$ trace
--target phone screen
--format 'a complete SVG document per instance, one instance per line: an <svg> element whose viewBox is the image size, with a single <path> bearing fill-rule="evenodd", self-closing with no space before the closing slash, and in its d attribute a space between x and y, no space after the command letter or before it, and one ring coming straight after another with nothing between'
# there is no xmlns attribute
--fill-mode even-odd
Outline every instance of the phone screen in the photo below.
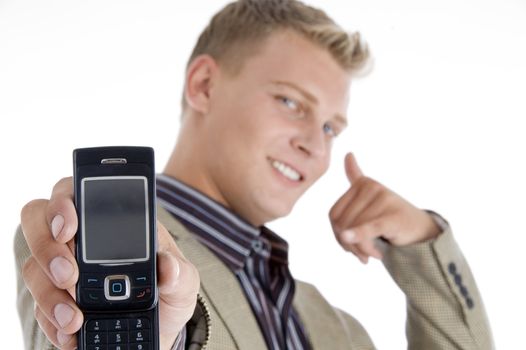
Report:
<svg viewBox="0 0 526 350"><path fill-rule="evenodd" d="M83 258L85 263L106 263L111 264L146 261L149 259L149 246L148 195L148 187L147 178L143 176L113 176L109 177L90 177L82 179L81 188L83 201L82 206L83 210L81 223L83 244Z"/></svg>

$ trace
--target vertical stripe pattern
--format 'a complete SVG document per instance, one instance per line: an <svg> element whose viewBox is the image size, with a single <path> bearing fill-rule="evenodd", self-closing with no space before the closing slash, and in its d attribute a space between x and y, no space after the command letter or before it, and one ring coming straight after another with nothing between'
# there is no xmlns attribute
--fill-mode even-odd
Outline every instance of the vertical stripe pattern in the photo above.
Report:
<svg viewBox="0 0 526 350"><path fill-rule="evenodd" d="M197 239L217 256L236 276L254 313L268 348L274 350L306 350L311 348L302 325L292 306L295 284L288 267L288 243L266 227L255 227L222 205L196 190L173 178L160 174L157 178L157 199L160 204L194 234Z"/></svg>

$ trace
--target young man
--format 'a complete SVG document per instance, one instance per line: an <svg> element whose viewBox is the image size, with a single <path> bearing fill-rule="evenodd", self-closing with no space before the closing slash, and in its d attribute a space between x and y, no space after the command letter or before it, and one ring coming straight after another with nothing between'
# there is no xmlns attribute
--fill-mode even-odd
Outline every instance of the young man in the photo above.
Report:
<svg viewBox="0 0 526 350"><path fill-rule="evenodd" d="M351 78L367 61L367 51L356 33L348 35L322 12L292 0L270 1L241 0L227 6L214 17L199 39L187 67L181 128L175 149L158 183L160 323L162 348L223 349L373 349L373 343L359 323L349 315L329 305L313 286L294 280L287 268L287 243L265 227L265 223L288 214L298 199L328 168L332 141L345 126ZM374 180L363 175L352 153L345 158L345 168L352 187L345 190L329 213L337 242L365 263L370 256L381 259L407 297L408 309L407 331L409 347L415 349L491 349L492 341L483 306L475 282L446 222L435 213L419 209ZM71 251L77 220L72 200L72 181L69 177L56 184L50 200L34 200L22 209L22 224L15 241L19 271L23 277L19 282L19 310L23 323L26 345L30 349L58 348L73 349L76 344L74 334L81 326L82 316L72 297L78 270Z"/></svg>

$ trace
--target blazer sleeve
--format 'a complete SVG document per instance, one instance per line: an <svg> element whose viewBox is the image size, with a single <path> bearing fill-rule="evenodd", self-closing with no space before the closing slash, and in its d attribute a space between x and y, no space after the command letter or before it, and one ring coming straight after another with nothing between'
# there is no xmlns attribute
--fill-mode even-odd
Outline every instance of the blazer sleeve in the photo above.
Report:
<svg viewBox="0 0 526 350"><path fill-rule="evenodd" d="M408 342L408 349L446 349L481 350L494 349L491 333L484 306L480 294L469 266L454 238L450 227L444 219L443 232L434 240L408 246L398 247L385 245L383 262L393 279L406 296L407 311L406 334ZM429 211L432 214L439 215Z"/></svg>
<svg viewBox="0 0 526 350"><path fill-rule="evenodd" d="M33 299L22 278L22 271L25 261L29 258L31 254L26 242L20 226L16 230L14 242L14 251L16 267L17 285L17 306L22 328L25 347L26 350L40 349L45 350L55 350L58 349L50 343L38 324L34 316L34 304Z"/></svg>

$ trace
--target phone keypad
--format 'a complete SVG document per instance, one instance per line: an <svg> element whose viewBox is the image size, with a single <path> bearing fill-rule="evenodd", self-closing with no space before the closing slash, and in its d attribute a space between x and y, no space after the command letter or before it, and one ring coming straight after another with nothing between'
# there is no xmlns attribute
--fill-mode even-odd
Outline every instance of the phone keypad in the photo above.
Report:
<svg viewBox="0 0 526 350"><path fill-rule="evenodd" d="M151 330L148 318L121 318L117 319L109 319L91 320L86 323L86 342L88 350L150 350Z"/></svg>

